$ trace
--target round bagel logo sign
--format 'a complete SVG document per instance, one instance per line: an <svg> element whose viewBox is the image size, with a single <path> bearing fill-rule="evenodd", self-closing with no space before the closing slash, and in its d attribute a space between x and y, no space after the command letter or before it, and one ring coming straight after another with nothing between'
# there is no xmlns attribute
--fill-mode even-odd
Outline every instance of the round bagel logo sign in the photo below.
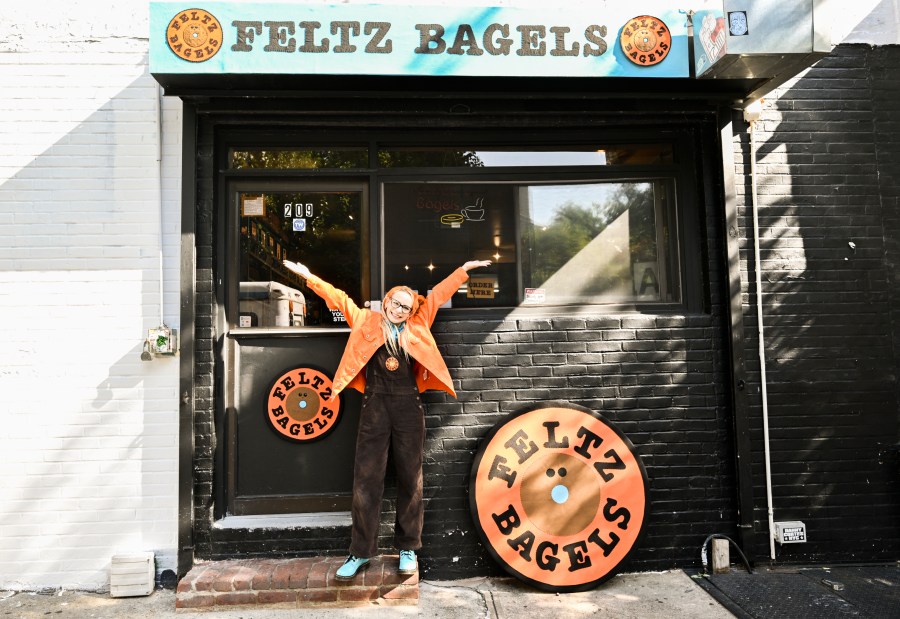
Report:
<svg viewBox="0 0 900 619"><path fill-rule="evenodd" d="M493 428L475 456L470 483L470 507L479 536L492 557L509 573L539 589L557 592L589 590L612 576L637 544L643 532L648 506L647 475L629 440L616 427L589 409L563 402L538 405L510 416Z"/></svg>
<svg viewBox="0 0 900 619"><path fill-rule="evenodd" d="M267 419L272 428L282 437L295 442L307 442L322 438L334 429L339 418L340 404L340 396L332 394L332 380L321 371L307 367L301 367L286 372L275 381L268 394L266 412Z"/></svg>
<svg viewBox="0 0 900 619"><path fill-rule="evenodd" d="M171 51L184 60L191 62L203 62L213 57L220 50L222 43L222 29L218 19L208 12L202 9L187 9L174 16L169 22L166 34L167 44Z"/></svg>
<svg viewBox="0 0 900 619"><path fill-rule="evenodd" d="M671 32L663 21L656 17L644 15L632 19L622 28L620 38L620 48L632 62L641 66L650 66L658 64L666 57L671 49L672 41Z"/></svg>

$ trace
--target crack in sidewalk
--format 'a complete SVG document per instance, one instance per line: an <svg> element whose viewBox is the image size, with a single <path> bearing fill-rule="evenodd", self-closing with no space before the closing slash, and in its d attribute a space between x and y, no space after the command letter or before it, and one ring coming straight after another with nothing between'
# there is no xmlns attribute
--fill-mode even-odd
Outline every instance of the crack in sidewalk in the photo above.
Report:
<svg viewBox="0 0 900 619"><path fill-rule="evenodd" d="M486 579L472 585L453 585L443 584L433 581L420 580L420 585L426 585L438 589L449 590L463 590L470 591L482 600L483 608L483 619L499 619L499 615L493 595L492 591L488 589L483 589L479 587L485 584Z"/></svg>

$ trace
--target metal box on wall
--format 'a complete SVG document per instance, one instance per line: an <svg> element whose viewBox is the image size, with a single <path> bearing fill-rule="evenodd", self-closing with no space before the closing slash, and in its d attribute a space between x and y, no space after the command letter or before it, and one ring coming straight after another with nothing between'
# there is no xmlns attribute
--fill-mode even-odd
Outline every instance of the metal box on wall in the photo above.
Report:
<svg viewBox="0 0 900 619"><path fill-rule="evenodd" d="M111 558L110 577L110 597L124 597L147 596L153 592L155 584L155 567L154 554L150 552L139 552L139 553L115 555Z"/></svg>
<svg viewBox="0 0 900 619"><path fill-rule="evenodd" d="M747 101L759 98L816 61L832 50L831 23L826 0L722 0L720 9L717 2L712 8L695 12L694 19L694 70L697 77L703 79L736 79L761 80L760 84L747 96Z"/></svg>

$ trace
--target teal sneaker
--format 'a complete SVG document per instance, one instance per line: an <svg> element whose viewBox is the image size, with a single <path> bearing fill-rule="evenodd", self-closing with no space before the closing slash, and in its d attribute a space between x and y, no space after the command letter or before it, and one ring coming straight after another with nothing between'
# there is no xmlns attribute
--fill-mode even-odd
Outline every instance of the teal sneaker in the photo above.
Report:
<svg viewBox="0 0 900 619"><path fill-rule="evenodd" d="M417 570L417 560L415 551L411 550L401 550L399 554L399 562L398 573L406 575L414 574Z"/></svg>
<svg viewBox="0 0 900 619"><path fill-rule="evenodd" d="M353 579L361 569L363 570L367 568L369 564L369 558L360 558L350 554L342 566L336 571L335 578L338 580L344 581Z"/></svg>

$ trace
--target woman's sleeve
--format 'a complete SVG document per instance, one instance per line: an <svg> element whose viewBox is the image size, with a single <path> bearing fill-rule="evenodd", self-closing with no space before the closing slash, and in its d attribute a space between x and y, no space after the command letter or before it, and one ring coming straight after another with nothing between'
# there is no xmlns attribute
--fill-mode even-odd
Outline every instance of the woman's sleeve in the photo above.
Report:
<svg viewBox="0 0 900 619"><path fill-rule="evenodd" d="M466 271L460 267L435 286L427 297L423 306L419 311L424 312L430 326L436 315L439 308L452 298L462 284L468 279L468 275Z"/></svg>
<svg viewBox="0 0 900 619"><path fill-rule="evenodd" d="M316 294L324 299L329 309L335 309L341 311L351 328L363 312L347 294L343 291L334 287L315 275L312 275L306 279L307 284Z"/></svg>

